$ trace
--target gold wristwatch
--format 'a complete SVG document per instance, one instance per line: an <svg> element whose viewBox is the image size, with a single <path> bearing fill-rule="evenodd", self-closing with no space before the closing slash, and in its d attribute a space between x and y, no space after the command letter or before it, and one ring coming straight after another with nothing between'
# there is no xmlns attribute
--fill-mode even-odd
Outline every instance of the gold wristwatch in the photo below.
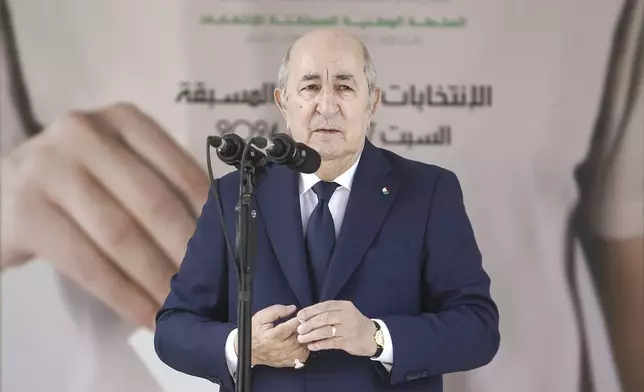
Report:
<svg viewBox="0 0 644 392"><path fill-rule="evenodd" d="M376 353L370 358L377 358L382 354L385 342L384 340L384 336L379 324L377 322L373 321L375 325L376 330L374 334L373 338L377 346L377 348Z"/></svg>

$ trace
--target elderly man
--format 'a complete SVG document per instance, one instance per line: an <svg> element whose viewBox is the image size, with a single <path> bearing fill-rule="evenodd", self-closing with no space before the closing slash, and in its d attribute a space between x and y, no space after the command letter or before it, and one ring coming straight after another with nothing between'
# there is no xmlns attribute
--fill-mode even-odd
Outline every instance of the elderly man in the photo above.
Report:
<svg viewBox="0 0 644 392"><path fill-rule="evenodd" d="M442 374L473 369L488 364L499 348L498 310L490 295L490 279L482 267L481 256L464 206L459 180L450 170L405 159L369 143L365 134L380 98L369 53L359 41L342 30L323 30L306 34L291 47L281 66L275 100L294 139L317 149L323 160L317 174L299 174L283 166L270 167L256 192L258 218L257 261L255 265L252 330L253 391L372 391L377 390L442 391ZM172 368L216 382L225 390L234 390L237 349L237 279L233 260L229 259L214 197L210 193L178 274L172 280L171 291L157 317L155 344L159 357ZM219 191L229 235L234 239L235 209L239 187L237 173L221 178Z"/></svg>

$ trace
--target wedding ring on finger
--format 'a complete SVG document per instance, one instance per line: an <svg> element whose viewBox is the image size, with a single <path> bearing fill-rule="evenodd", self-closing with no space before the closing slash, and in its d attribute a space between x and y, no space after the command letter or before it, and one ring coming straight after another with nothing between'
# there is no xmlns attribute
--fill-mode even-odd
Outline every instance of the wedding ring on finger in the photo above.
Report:
<svg viewBox="0 0 644 392"><path fill-rule="evenodd" d="M300 369L304 367L305 365L300 360L296 358L294 361L295 365L295 369Z"/></svg>

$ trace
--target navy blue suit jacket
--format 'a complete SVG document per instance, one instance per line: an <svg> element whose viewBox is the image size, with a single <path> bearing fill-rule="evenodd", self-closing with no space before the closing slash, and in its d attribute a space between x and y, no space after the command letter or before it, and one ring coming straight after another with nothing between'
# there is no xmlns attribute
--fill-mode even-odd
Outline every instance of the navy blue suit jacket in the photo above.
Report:
<svg viewBox="0 0 644 392"><path fill-rule="evenodd" d="M460 184L452 172L439 167L404 159L367 141L356 172L342 227L320 300L349 300L367 317L383 319L389 329L393 342L394 363L390 373L380 363L365 357L357 357L340 350L323 351L309 357L304 369L255 366L252 372L253 391L442 391L442 374L470 370L491 362L499 347L498 310L490 295L490 280L482 266L482 260L464 205ZM225 359L225 340L236 326L238 282L234 262L227 251L215 200L210 191L179 271L171 280L171 291L156 319L155 346L158 357L173 369L221 384L221 391L235 390ZM300 309L313 304L304 246L298 189L298 174L281 165L270 167L256 190L257 230L257 257L254 269L252 313L276 304L294 304ZM234 244L236 219L234 210L239 190L239 173L234 171L219 180L219 191L229 237Z"/></svg>

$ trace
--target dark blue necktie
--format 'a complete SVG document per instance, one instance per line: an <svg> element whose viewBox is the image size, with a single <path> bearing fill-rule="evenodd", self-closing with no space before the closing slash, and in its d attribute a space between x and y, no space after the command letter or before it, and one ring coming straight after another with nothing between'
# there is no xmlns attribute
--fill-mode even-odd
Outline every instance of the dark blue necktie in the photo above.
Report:
<svg viewBox="0 0 644 392"><path fill-rule="evenodd" d="M317 293L317 297L319 298L328 266L335 246L335 227L328 203L335 190L340 185L334 182L328 182L320 181L312 187L318 198L318 202L309 218L305 237L307 253L310 265L310 269L315 287L314 293Z"/></svg>

